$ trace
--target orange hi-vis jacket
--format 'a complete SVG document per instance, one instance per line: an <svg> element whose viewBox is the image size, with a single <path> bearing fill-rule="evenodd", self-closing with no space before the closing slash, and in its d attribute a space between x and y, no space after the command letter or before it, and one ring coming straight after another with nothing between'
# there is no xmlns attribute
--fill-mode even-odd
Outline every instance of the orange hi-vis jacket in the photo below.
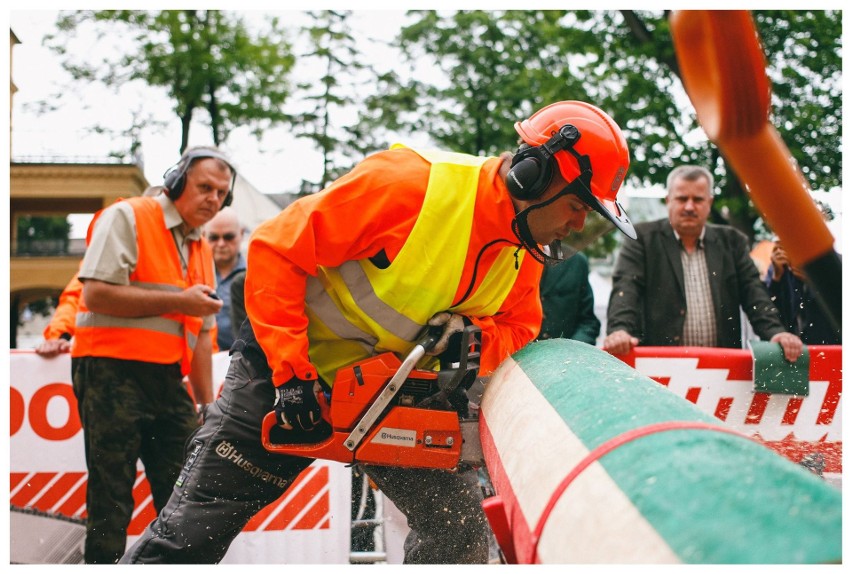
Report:
<svg viewBox="0 0 852 574"><path fill-rule="evenodd" d="M81 297L72 352L72 357L93 356L142 361L163 364L180 362L183 375L189 374L193 351L203 323L203 318L176 313L171 313L159 316L135 318L119 317L91 312ZM183 273L179 254L170 230L166 228L162 209L154 198L139 197L126 200L133 207L137 234L138 262L130 277L131 285L148 289L181 291L194 284L204 283L215 289L212 250L205 240L190 242L190 251L186 274Z"/></svg>
<svg viewBox="0 0 852 574"><path fill-rule="evenodd" d="M419 152L402 147L372 155L323 191L301 199L256 229L250 241L245 289L246 308L257 339L273 371L273 383L280 386L292 378L313 379L319 374L330 384L338 367L389 349L402 355L411 350L420 330L434 313L449 310L466 316L483 330L481 374L488 375L507 357L533 339L540 328L541 312L538 289L542 266L530 257L526 257L510 227L516 211L499 172L502 160L436 152Z"/></svg>
<svg viewBox="0 0 852 574"><path fill-rule="evenodd" d="M44 340L59 339L64 333L73 338L76 328L76 318L78 311L79 303L82 299L83 284L79 279L79 275L75 274L60 294L58 304L50 321L43 332ZM100 209L95 213L87 229L86 244L89 245L94 224L104 209Z"/></svg>
<svg viewBox="0 0 852 574"><path fill-rule="evenodd" d="M44 340L59 339L64 333L73 338L75 333L76 317L78 310L78 306L82 296L83 283L79 280L76 273L59 296L58 304L50 321L43 331Z"/></svg>

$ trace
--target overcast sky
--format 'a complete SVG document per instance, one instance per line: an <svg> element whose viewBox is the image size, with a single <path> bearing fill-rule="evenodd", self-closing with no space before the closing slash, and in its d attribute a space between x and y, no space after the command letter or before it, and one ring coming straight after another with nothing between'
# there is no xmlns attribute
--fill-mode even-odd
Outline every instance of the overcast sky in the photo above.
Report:
<svg viewBox="0 0 852 574"><path fill-rule="evenodd" d="M45 156L72 158L103 157L113 150L128 150L130 139L117 139L89 133L86 129L96 124L108 124L120 131L131 124L133 111L138 109L170 124L158 132L152 129L143 131L142 146L146 176L151 184L160 184L163 172L177 160L180 141L180 122L171 109L171 101L164 95L156 97L158 90L144 89L144 109L141 97L131 92L124 98L105 88L93 85L81 90L79 99L63 98L60 111L39 115L35 111L34 103L46 99L68 83L69 77L60 66L58 57L42 45L43 35L55 30L56 11L17 11L10 12L10 26L22 43L13 48L13 79L18 89L13 101L12 124L12 155L17 158ZM284 127L267 131L260 144L246 129L238 129L231 134L223 147L231 156L242 176L262 192L273 193L295 190L303 179L317 181L321 175L321 157L308 140L295 140ZM402 11L359 11L352 20L354 33L365 39L358 45L367 58L378 63L388 54L367 37L389 40L395 35L404 20ZM190 131L190 145L212 145L209 128L195 122ZM287 22L297 25L308 21L298 12L279 12ZM74 45L84 54L95 46L84 42ZM295 70L300 81L310 72L302 67Z"/></svg>

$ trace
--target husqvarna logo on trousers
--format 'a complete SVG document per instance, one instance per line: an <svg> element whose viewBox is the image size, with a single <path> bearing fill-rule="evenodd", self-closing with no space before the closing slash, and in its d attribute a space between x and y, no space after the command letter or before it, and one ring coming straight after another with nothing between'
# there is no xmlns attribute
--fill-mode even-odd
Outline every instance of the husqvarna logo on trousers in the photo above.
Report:
<svg viewBox="0 0 852 574"><path fill-rule="evenodd" d="M273 484L283 489L287 487L287 481L281 477L268 472L247 460L227 441L223 441L216 445L215 451L219 456L237 465L238 467L247 472L252 476Z"/></svg>

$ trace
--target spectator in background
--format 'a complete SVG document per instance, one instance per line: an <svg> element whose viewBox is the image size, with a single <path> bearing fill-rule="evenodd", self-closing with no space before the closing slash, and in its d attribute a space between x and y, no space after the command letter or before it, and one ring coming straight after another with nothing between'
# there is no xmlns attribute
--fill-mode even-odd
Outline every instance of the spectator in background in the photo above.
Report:
<svg viewBox="0 0 852 574"><path fill-rule="evenodd" d="M156 511L164 508L182 468L187 438L198 427L198 411L184 384L183 377L188 376L196 403L203 405L212 401L212 328L222 303L211 297L215 283L211 248L202 235L202 227L230 202L235 170L218 149L201 147L188 149L173 168L165 174L165 192L155 197L140 197L119 201L103 210L91 227L91 237L78 275L83 285L72 348L72 379L82 425L88 475L86 537L84 551L85 563L115 563L125 550L127 528L133 513L132 491L137 478L137 460L143 463Z"/></svg>
<svg viewBox="0 0 852 574"><path fill-rule="evenodd" d="M613 288L610 296L604 349L616 354L623 354L640 344L648 346L698 346L742 348L742 328L740 320L740 307L745 312L757 336L780 344L788 361L795 361L802 352L802 341L796 336L786 331L751 259L747 237L732 227L707 223L713 199L713 175L703 167L679 166L670 173L667 180L667 198L668 218L636 225L638 241L624 243L618 257L613 275Z"/></svg>
<svg viewBox="0 0 852 574"><path fill-rule="evenodd" d="M841 345L841 333L833 328L816 299L812 286L805 282L801 271L790 264L787 254L780 242L776 241L771 253L770 262L764 280L771 299L775 304L788 331L799 336L806 345Z"/></svg>
<svg viewBox="0 0 852 574"><path fill-rule="evenodd" d="M71 340L75 331L76 317L79 299L82 294L83 285L75 274L60 295L57 306L50 321L43 331L44 340L36 347L35 352L39 355L46 358L53 357L61 353L69 352L71 347Z"/></svg>
<svg viewBox="0 0 852 574"><path fill-rule="evenodd" d="M216 316L218 330L217 337L218 350L228 351L233 343L235 336L232 328L231 313L231 285L235 276L246 269L245 261L240 251L243 237L243 229L238 219L236 211L230 207L226 207L205 225L206 237L212 248L216 277L216 294L224 304Z"/></svg>
<svg viewBox="0 0 852 574"><path fill-rule="evenodd" d="M543 319L538 339L563 338L573 339L594 345L600 332L601 323L594 313L594 296L589 280L589 267L588 260L582 252L577 252L566 260L554 266L545 266L540 284L540 294L543 310Z"/></svg>

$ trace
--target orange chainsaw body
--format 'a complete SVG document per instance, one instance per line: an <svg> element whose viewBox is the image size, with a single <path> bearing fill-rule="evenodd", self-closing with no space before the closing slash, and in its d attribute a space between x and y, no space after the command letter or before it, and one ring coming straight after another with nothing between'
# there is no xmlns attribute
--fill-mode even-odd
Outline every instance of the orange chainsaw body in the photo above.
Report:
<svg viewBox="0 0 852 574"><path fill-rule="evenodd" d="M432 387L437 378L437 372L414 369L408 375L394 402L370 429L365 429L366 434L353 451L345 445L361 419L402 364L399 358L390 351L364 360L339 370L336 375L331 394L330 420L332 434L321 442L304 444L272 443L270 433L276 424L275 413L268 413L262 422L262 444L268 451L280 454L332 460L350 464L355 462L391 466L450 469L455 468L459 462L462 440L458 413L454 411L414 407L415 398L406 391L407 386L413 390Z"/></svg>

